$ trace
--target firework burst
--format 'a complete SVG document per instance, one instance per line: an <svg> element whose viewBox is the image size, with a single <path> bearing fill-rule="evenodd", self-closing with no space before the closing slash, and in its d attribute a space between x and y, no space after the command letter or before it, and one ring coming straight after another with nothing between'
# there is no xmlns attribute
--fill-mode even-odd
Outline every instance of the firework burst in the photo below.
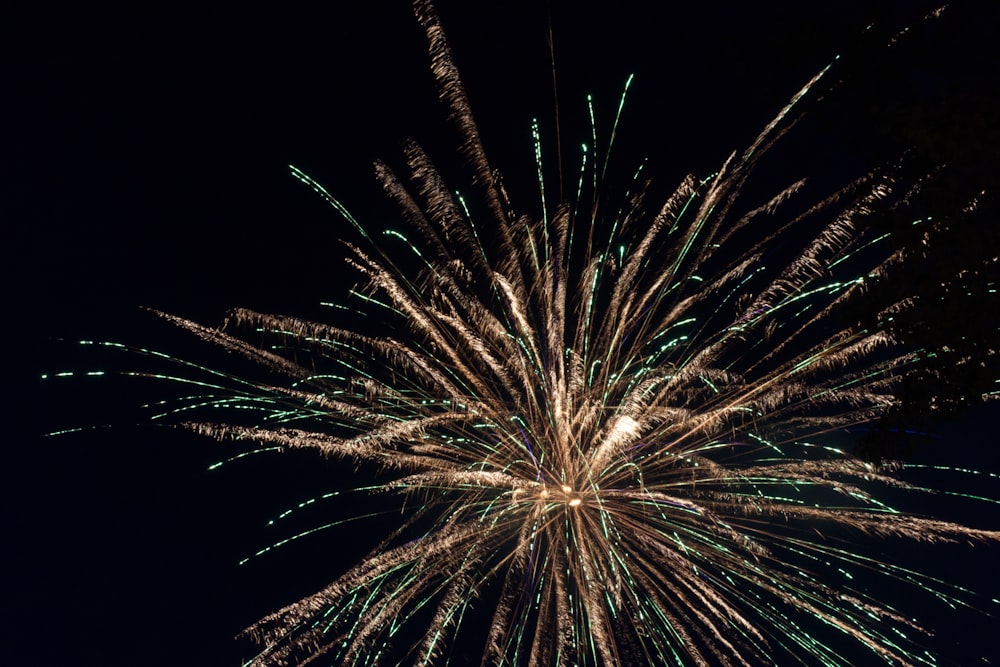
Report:
<svg viewBox="0 0 1000 667"><path fill-rule="evenodd" d="M894 184L891 169L867 174L811 206L795 208L802 181L751 207L738 197L755 163L791 127L796 104L823 76L817 74L746 150L732 155L712 178L688 178L666 199L657 199L640 173L616 210L600 205L610 142L598 152L597 130L583 152L574 196L556 206L542 198L540 216L520 215L489 162L437 16L426 2L416 2L442 96L463 136L462 152L474 171L475 204L453 193L419 145L407 145L408 180L379 163L377 177L412 229L401 254L391 255L318 182L292 169L356 227L365 243L349 245L349 264L363 276L361 315L381 322L379 333L236 309L219 330L163 314L178 325L262 365L282 381L258 382L214 372L198 384L209 389L169 414L175 418L209 405L239 409L250 420L184 422L187 427L215 438L314 450L331 457L373 464L389 474L369 492L398 494L409 509L402 523L361 561L323 589L264 618L247 630L263 647L252 664L303 664L315 658L346 665L445 663L455 640L469 636L489 665L756 664L792 654L809 663L853 664L842 637L890 662L919 663L931 660L910 636L921 632L910 618L846 580L831 581L828 572L877 571L891 579L953 595L946 585L904 568L852 553L848 543L821 535L863 533L923 541L996 540L1000 534L899 512L874 495L880 489L911 489L886 466L854 460L821 436L874 419L894 403L894 389L919 358L882 330L858 325L850 315L872 286L889 279L902 257L864 223L871 210L904 203L911 192ZM878 320L887 320L908 304L877 303ZM350 306L339 309L338 322L358 317Z"/></svg>

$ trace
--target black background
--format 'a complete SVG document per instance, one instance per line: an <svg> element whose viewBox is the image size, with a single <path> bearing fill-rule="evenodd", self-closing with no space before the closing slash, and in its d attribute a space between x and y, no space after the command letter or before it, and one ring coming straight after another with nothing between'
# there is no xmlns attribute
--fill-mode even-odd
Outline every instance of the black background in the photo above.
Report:
<svg viewBox="0 0 1000 667"><path fill-rule="evenodd" d="M209 473L207 466L236 452L231 447L142 424L135 405L158 397L158 388L116 377L79 377L80 371L129 369L141 364L75 344L82 339L123 341L209 361L214 354L140 308L152 307L215 325L231 306L312 316L323 299L341 297L354 278L342 268L342 238L353 238L347 223L287 172L291 162L318 179L372 230L392 226L394 211L382 201L370 163L380 157L399 167L403 139L418 139L459 183L464 174L428 69L423 36L405 0L340 5L166 7L158 8L46 7L5 20L0 139L0 215L4 236L8 415L5 444L3 663L22 665L235 665L250 652L231 637L266 612L321 585L363 552L371 527L319 537L240 567L239 560L274 539L264 523L290 504L348 483L359 471L301 454L237 463ZM551 16L564 143L589 140L583 119L586 93L593 93L600 127L607 129L626 75L637 74L620 132L619 168L629 169L646 156L664 194L688 171L703 176L748 142L806 80L840 53L844 62L831 76L846 80L791 141L773 177L777 183L802 174L841 184L903 141L880 113L885 90L912 107L944 105L955 90L987 90L996 86L996 11L981 15L987 3L960 4L932 25L919 20L930 3L857 1L820 6L802 2L716 3L656 10L641 2L542 2L478 0L437 3L494 165L504 170L513 200L531 213L537 205L529 123L536 116L551 147L554 111L547 34ZM998 471L993 410L981 408L939 428L919 453L925 459ZM989 636L997 621L931 609L928 623L940 631L929 643L957 663L996 653ZM997 597L995 546L973 550L930 550L920 559L987 596ZM938 510L979 527L1000 528L1000 512L982 505L953 507L942 501ZM877 60L871 47L907 24L913 34ZM50 430L93 426L82 432L42 438ZM78 376L42 381L39 376L69 370ZM937 481L965 488L965 477L946 477ZM324 521L320 511L303 518L303 525ZM1000 483L982 487L1000 497Z"/></svg>

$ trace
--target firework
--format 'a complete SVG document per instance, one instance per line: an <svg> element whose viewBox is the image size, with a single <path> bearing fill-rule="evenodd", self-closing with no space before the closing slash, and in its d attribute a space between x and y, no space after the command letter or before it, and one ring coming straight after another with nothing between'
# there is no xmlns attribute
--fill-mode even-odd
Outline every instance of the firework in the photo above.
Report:
<svg viewBox="0 0 1000 667"><path fill-rule="evenodd" d="M890 662L930 662L917 640L922 630L909 617L832 572L872 571L950 599L955 593L941 581L852 552L846 542L822 537L862 533L921 541L996 540L1000 533L909 515L878 499L878 490L916 490L892 475L896 466L860 462L830 444L823 434L874 419L894 404L894 389L920 358L878 327L857 326L849 315L872 289L890 278L903 257L865 223L871 210L903 204L911 193L895 184L891 169L869 173L808 207L797 203L801 181L752 206L738 197L754 165L791 126L797 103L824 75L813 78L744 151L735 153L709 179L686 178L670 196L658 200L640 172L620 198L603 192L611 138L601 147L596 127L582 154L575 192L565 203L546 200L540 139L535 138L542 198L539 215L525 216L511 203L486 154L440 24L429 4L416 2L442 96L463 136L462 152L474 171L473 199L454 194L419 145L407 145L408 181L379 163L377 177L412 231L388 235L405 249L394 256L319 184L297 169L292 170L351 222L363 238L347 259L365 283L353 292L364 316L381 324L379 333L236 309L219 330L162 313L165 318L266 368L276 380L253 381L197 367L206 391L166 415L175 419L209 406L232 408L240 422L188 421L183 425L203 434L372 464L389 475L366 491L398 496L407 509L398 527L361 561L321 590L266 617L247 630L263 647L252 664L304 664L314 658L349 665L444 663L456 640L475 644L484 664L572 665L671 664L753 665L785 654L821 664L854 664L842 637ZM888 321L908 304L897 300L877 304L877 322ZM357 319L353 307L342 306L338 321Z"/></svg>

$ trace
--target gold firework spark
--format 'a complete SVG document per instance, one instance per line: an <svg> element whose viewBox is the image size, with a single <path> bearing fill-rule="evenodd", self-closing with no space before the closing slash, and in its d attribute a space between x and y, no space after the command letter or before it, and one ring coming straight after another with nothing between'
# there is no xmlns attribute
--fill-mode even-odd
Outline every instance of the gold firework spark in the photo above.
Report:
<svg viewBox="0 0 1000 667"><path fill-rule="evenodd" d="M197 421L186 426L212 437L315 450L330 457L373 463L391 473L392 480L368 488L414 500L404 521L362 560L323 589L260 620L247 631L264 646L254 665L304 664L318 658L346 665L446 663L454 638L483 628L480 644L484 665L757 664L785 654L828 665L853 664L837 639L845 636L889 662L928 663L915 622L846 579L830 582L827 572L873 571L949 598L955 594L943 582L859 554L820 533L849 531L921 541L996 540L1000 533L902 513L874 495L882 488L916 490L893 476L897 466L862 463L827 443L822 434L871 420L894 403L894 388L917 358L883 331L854 326L844 314L903 259L864 224L870 210L907 199L888 171L871 172L817 203L788 215L804 182L795 182L762 204L746 207L739 196L752 167L790 127L792 110L824 74L811 79L745 151L733 154L711 179L688 178L661 202L638 174L619 212L598 206L603 171L594 144L584 148L576 198L549 209L536 218L518 213L490 163L438 19L428 2L417 1L415 11L428 36L433 72L463 138L461 151L474 170L475 204L454 194L419 145L407 145L408 180L379 163L377 177L415 234L413 240L395 231L412 256L392 258L325 188L297 169L292 170L356 226L370 246L351 245L348 262L365 280L353 294L385 325L379 334L237 309L219 330L162 313L183 328L260 364L282 380L264 384L215 372L200 385L210 390L173 415L208 404L242 409L254 419L240 424ZM880 305L882 320L905 306L905 302Z"/></svg>

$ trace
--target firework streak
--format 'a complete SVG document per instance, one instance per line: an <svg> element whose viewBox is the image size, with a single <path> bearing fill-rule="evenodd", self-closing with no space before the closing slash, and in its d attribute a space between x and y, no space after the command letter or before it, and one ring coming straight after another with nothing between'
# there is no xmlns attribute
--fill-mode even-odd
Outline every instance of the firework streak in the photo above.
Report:
<svg viewBox="0 0 1000 667"><path fill-rule="evenodd" d="M881 330L863 328L846 315L903 257L863 223L870 210L905 200L888 169L867 174L821 201L786 215L804 184L795 182L761 205L744 206L738 195L756 161L792 126L797 103L823 76L813 78L744 153L734 153L710 179L688 178L667 198L658 200L638 175L614 213L599 205L609 147L584 146L576 193L565 203L546 207L535 218L516 213L485 153L459 75L432 7L417 2L440 92L464 138L460 151L474 170L474 204L452 193L419 145L407 145L408 180L379 163L377 176L413 232L378 244L332 195L297 168L292 172L326 199L361 232L347 262L365 278L354 294L380 334L236 309L220 330L162 314L182 327L262 365L280 380L262 383L216 373L198 403L237 408L251 421L183 423L210 437L260 443L264 449L309 448L333 458L373 464L390 474L370 492L397 494L408 509L397 531L325 588L266 617L247 630L263 647L251 664L420 664L449 662L449 647L468 638L487 665L758 664L791 655L808 664L850 665L858 647L892 663L929 663L916 622L832 572L867 571L950 598L962 593L911 570L853 553L847 541L823 539L822 532L939 541L997 540L1000 534L903 513L874 497L879 490L918 491L893 475L899 466L866 464L835 448L823 435L872 420L894 403L894 390L918 358ZM882 322L907 305L905 301L877 306Z"/></svg>

